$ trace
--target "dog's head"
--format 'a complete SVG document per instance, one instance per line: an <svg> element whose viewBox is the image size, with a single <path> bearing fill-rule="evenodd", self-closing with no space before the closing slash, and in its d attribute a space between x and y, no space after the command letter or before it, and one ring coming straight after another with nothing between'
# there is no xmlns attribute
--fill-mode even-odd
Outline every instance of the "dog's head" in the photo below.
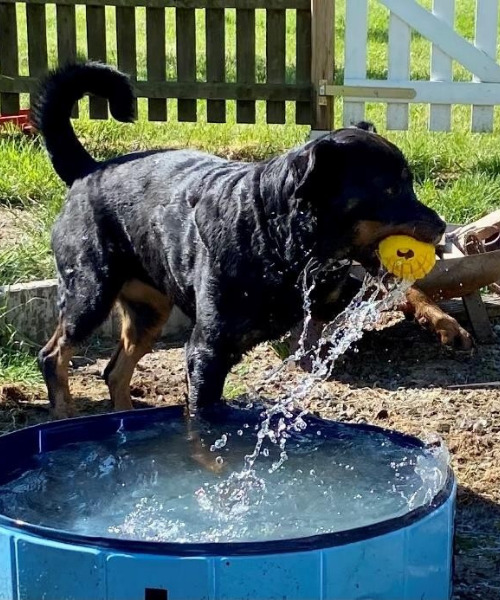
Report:
<svg viewBox="0 0 500 600"><path fill-rule="evenodd" d="M348 257L358 261L370 270L378 268L379 264L376 251L380 241L391 235L409 235L423 242L437 245L445 231L445 224L435 212L419 202L414 191L412 174L408 164L401 151L393 144L376 133L372 127L354 127L336 131L306 145L292 158L292 170L296 186L294 195L299 205L306 206L315 214L317 224L316 241L318 254L321 259Z"/></svg>

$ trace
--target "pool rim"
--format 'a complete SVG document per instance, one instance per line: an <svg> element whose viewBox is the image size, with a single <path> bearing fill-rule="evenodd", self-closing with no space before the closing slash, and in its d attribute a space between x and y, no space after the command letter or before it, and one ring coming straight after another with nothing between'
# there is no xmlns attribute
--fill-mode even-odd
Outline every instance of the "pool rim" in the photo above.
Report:
<svg viewBox="0 0 500 600"><path fill-rule="evenodd" d="M0 514L0 530L27 535L46 541L130 554L143 554L179 557L228 557L266 555L319 550L363 541L406 528L430 515L450 500L456 488L456 482L452 469L448 467L446 483L430 503L414 509L403 515L372 524L343 531L325 533L312 536L287 539L243 542L198 543L160 542L85 535L69 531L25 522ZM125 421L152 421L144 418L166 413L179 417L183 412L183 406L168 406L80 417L58 421L42 423L8 433L0 436L3 445L7 439L22 435L35 435L39 437L41 432L56 430L68 430L79 428L89 422L103 421L118 422L117 433ZM307 415L306 420L324 426L338 424L354 429L382 433L391 439L415 447L425 448L426 444L415 436L369 424L341 422L325 419L312 415ZM88 441L99 438L88 437ZM34 456L33 452L25 456Z"/></svg>

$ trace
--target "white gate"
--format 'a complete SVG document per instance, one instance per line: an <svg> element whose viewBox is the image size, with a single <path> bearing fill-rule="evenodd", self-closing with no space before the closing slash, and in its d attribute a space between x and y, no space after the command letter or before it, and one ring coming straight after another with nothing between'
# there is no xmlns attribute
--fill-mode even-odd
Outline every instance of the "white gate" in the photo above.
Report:
<svg viewBox="0 0 500 600"><path fill-rule="evenodd" d="M472 105L471 131L491 131L493 126L494 105L500 105L500 65L496 62L499 0L476 0L475 41L471 43L457 33L454 28L455 0L433 0L432 12L414 0L376 0L390 10L388 41L388 78L383 80L367 79L368 0L346 0L345 63L345 77L341 92L344 99L343 121L347 125L363 120L365 111L365 102L387 102L387 129L408 129L409 102L430 104L429 129L446 131L451 129L451 105L456 104ZM412 28L432 43L430 80L412 80L410 76L410 53ZM473 74L472 81L453 81L452 70L452 61L457 61Z"/></svg>

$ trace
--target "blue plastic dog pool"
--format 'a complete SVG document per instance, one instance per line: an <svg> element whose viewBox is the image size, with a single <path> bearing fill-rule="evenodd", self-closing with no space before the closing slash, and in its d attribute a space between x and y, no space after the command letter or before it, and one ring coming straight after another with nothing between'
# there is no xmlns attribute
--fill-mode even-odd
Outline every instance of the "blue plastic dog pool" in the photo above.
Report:
<svg viewBox="0 0 500 600"><path fill-rule="evenodd" d="M36 426L0 437L0 535L0 599L46 600L321 600L449 600L451 592L453 520L456 487L452 473L448 470L445 484L431 502L393 518L355 528L302 537L267 539L262 541L174 542L92 535L73 526L62 508L59 528L24 519L33 509L31 498L38 505L49 500L51 481L24 483L24 496L29 499L22 520L12 513L5 490L11 482L36 469L41 463L49 464L54 452L96 441L108 448L108 440L125 439L130 432L146 438L150 430L180 421L182 412L178 406L75 419ZM313 434L335 443L335 437L379 435L411 453L425 446L415 438L365 425L342 425L309 417L308 428ZM73 475L67 479L68 499L78 504L82 494ZM120 467L109 467L109 462L101 461L98 468L120 475ZM241 419L241 415L228 411L225 420ZM103 478L102 495L111 493ZM101 471L91 475L100 486ZM51 516L57 520L57 506L51 506ZM126 453L126 443L122 448L122 458ZM186 462L186 472L192 470Z"/></svg>

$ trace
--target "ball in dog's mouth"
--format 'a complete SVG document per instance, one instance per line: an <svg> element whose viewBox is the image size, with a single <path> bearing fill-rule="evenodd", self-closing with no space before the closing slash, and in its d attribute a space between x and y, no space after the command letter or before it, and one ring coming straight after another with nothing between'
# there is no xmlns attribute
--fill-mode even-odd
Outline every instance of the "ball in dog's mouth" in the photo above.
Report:
<svg viewBox="0 0 500 600"><path fill-rule="evenodd" d="M436 259L436 248L431 244L425 243L409 236L401 235L394 235L386 238L381 241L378 246L378 255L384 268L395 276L404 280L410 280L415 281L424 277L433 269Z"/></svg>

